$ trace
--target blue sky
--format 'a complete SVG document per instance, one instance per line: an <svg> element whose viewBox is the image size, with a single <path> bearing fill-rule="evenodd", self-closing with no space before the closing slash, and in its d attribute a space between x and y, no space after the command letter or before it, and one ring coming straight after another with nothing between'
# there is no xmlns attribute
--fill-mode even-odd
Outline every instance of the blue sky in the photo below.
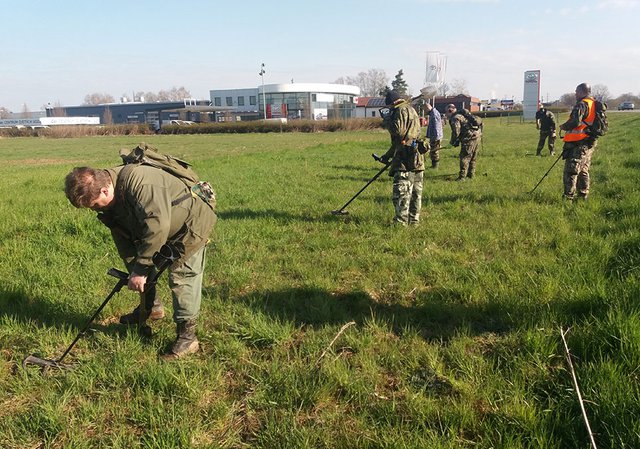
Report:
<svg viewBox="0 0 640 449"><path fill-rule="evenodd" d="M573 90L580 81L607 85L613 97L626 92L640 93L640 38L636 28L640 14L640 0L525 1L491 0L405 0L243 1L191 0L182 2L159 0L124 1L66 0L0 0L0 105L19 113L25 103L32 112L47 104L79 105L87 94L99 92L117 97L136 91L157 91L183 86L196 98L209 99L209 89L258 87L260 63L265 63L265 83L329 82L373 68L385 71L390 81L401 68L414 95L424 85L426 52L439 51L448 56L447 81L464 80L472 96L522 99L523 71L540 69L542 99L554 99Z"/></svg>

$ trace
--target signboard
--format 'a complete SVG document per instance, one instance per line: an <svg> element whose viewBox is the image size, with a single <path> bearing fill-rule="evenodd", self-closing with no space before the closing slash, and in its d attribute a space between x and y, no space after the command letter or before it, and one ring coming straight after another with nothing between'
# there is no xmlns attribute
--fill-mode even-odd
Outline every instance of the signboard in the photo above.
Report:
<svg viewBox="0 0 640 449"><path fill-rule="evenodd" d="M523 116L524 120L535 120L535 115L539 107L540 91L540 70L524 71L524 81L523 104Z"/></svg>

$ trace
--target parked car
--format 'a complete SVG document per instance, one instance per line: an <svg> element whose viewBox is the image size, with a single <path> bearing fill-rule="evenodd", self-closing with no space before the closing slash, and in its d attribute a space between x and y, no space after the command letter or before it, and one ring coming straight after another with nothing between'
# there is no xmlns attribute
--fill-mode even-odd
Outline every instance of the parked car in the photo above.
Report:
<svg viewBox="0 0 640 449"><path fill-rule="evenodd" d="M619 104L618 109L619 110L634 110L635 106L634 103L630 102L623 102Z"/></svg>

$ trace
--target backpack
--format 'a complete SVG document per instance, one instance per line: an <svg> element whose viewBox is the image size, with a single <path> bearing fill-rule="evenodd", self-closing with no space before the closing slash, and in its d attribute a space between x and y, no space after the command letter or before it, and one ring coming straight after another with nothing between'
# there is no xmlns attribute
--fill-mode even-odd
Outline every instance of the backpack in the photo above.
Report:
<svg viewBox="0 0 640 449"><path fill-rule="evenodd" d="M124 165L135 164L141 164L161 169L180 179L190 190L190 193L172 202L172 207L192 196L196 196L200 198L213 209L216 204L216 196L214 190L208 182L200 180L198 176L187 162L171 156L158 153L155 148L151 147L144 143L142 143L131 150L121 149L119 153Z"/></svg>
<svg viewBox="0 0 640 449"><path fill-rule="evenodd" d="M469 125L470 130L473 131L481 130L483 125L482 124L482 120L478 117L472 114L467 110L463 108L458 112L466 118Z"/></svg>
<svg viewBox="0 0 640 449"><path fill-rule="evenodd" d="M597 100L594 100L595 112L595 117L592 125L588 126L588 134L591 136L596 138L605 135L608 131L608 120L606 114L607 107L606 103L601 102Z"/></svg>

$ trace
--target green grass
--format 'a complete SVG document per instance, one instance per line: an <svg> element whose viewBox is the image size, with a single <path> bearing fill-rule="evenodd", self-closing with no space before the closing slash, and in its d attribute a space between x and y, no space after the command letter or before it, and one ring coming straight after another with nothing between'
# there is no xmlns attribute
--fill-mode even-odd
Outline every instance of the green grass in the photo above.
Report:
<svg viewBox="0 0 640 449"><path fill-rule="evenodd" d="M611 114L611 132L600 141L592 164L592 193L587 203L563 204L560 162L532 196L529 192L555 159L534 157L537 134L534 125L488 118L475 181L455 184L458 166L457 149L443 149L439 171L426 170L421 227L393 228L390 178L383 175L349 206L350 216L331 216L381 168L369 154L386 150L389 136L379 131L304 134L132 136L55 139L28 138L0 139L0 342L0 448L172 447L555 448L588 448L589 442L564 356L559 329L571 327L568 339L590 422L599 448L640 448L640 221L639 168L640 114ZM175 329L169 319L153 325L155 336L149 342L117 324L117 317L135 306L135 295L127 290L117 294L69 357L76 369L65 374L21 369L21 359L31 352L57 359L116 283L105 272L111 267L122 268L108 233L90 211L74 209L63 196L64 175L76 165L116 166L118 148L135 146L142 139L166 152L193 162L198 173L218 190L218 223L209 249L199 334L203 349L198 355L175 364L159 364L156 356L172 342ZM356 322L346 330L315 367L316 362L345 322Z"/></svg>

